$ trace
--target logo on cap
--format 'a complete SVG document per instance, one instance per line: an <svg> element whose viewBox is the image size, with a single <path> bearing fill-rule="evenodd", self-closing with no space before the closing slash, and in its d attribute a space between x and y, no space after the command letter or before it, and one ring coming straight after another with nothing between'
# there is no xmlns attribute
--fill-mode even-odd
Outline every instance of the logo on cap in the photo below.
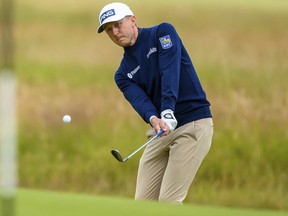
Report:
<svg viewBox="0 0 288 216"><path fill-rule="evenodd" d="M115 15L115 10L113 9L111 9L107 11L102 14L100 18L100 22L103 23L105 19L109 18L110 17Z"/></svg>

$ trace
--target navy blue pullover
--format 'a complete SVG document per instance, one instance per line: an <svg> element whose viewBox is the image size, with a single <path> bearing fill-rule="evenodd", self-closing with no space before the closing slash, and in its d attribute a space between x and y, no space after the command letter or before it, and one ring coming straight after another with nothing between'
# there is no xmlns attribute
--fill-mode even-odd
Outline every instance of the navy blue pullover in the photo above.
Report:
<svg viewBox="0 0 288 216"><path fill-rule="evenodd" d="M124 48L124 56L118 69L115 74L115 82L126 98L142 118L145 122L149 123L149 118L153 115L160 117L160 113L167 109L173 110L178 123L177 128L189 122L204 118L211 117L210 104L201 85L191 60L183 44L174 27L168 23L163 23L152 27L139 29L139 34L134 46Z"/></svg>

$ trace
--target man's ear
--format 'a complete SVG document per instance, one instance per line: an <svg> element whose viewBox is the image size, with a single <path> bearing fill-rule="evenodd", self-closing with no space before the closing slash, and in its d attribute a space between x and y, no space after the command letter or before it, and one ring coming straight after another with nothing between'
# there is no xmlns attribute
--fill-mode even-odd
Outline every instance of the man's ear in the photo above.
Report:
<svg viewBox="0 0 288 216"><path fill-rule="evenodd" d="M131 16L131 21L133 22L134 26L137 26L136 19L136 17L135 16Z"/></svg>

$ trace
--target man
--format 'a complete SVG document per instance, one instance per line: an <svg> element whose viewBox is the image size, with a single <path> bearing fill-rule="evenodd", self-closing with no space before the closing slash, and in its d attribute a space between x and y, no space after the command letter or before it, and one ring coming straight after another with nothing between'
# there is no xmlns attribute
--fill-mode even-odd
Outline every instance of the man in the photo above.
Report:
<svg viewBox="0 0 288 216"><path fill-rule="evenodd" d="M105 6L101 11L99 17L100 26L98 28L98 33L105 31L112 41L124 49L124 55L120 65L115 74L115 82L126 98L146 123L150 124L155 132L163 130L163 135L149 144L143 154L140 161L137 179L135 199L157 200L182 204L188 192L190 186L199 167L210 148L212 140L213 126L210 104L207 99L196 73L191 60L176 31L170 23L164 23L148 28L138 28L134 14L127 5L120 3L112 3Z"/></svg>

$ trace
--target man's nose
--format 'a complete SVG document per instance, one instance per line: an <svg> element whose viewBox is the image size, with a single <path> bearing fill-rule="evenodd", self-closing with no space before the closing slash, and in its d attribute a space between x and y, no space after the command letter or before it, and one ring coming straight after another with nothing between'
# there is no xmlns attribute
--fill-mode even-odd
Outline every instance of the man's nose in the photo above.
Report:
<svg viewBox="0 0 288 216"><path fill-rule="evenodd" d="M115 35L118 33L118 28L113 26L112 27L112 34Z"/></svg>

